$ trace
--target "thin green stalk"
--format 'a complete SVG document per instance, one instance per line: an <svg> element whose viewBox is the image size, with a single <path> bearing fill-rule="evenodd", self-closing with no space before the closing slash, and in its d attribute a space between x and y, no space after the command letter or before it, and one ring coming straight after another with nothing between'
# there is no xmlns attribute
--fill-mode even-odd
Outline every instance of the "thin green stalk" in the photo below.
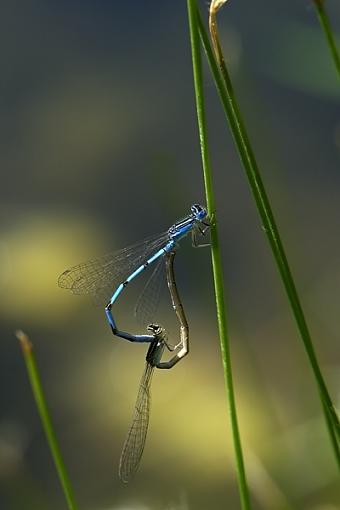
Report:
<svg viewBox="0 0 340 510"><path fill-rule="evenodd" d="M17 331L16 335L20 342L31 386L40 417L47 439L62 487L67 502L68 510L77 510L77 506L74 497L72 488L61 453L53 427L51 419L48 411L45 397L43 392L38 369L33 351L33 347L27 335L21 331Z"/></svg>
<svg viewBox="0 0 340 510"><path fill-rule="evenodd" d="M338 465L339 465L340 461L340 443L336 434L336 430L331 419L330 413L329 413L327 409L322 395L320 395L324 411L324 414L329 435L330 439Z"/></svg>
<svg viewBox="0 0 340 510"><path fill-rule="evenodd" d="M229 340L227 332L227 323L224 293L222 264L215 213L215 204L208 147L204 102L201 61L198 27L196 0L187 0L193 68L194 83L199 134L203 168L206 198L209 215L215 218L211 230L211 244L212 264L216 298L217 316L221 350L227 396L227 403L229 410L236 463L239 492L243 510L250 510L251 508L245 470L238 424L233 382Z"/></svg>
<svg viewBox="0 0 340 510"><path fill-rule="evenodd" d="M331 55L339 77L340 77L340 58L339 54L333 33L328 16L324 7L325 0L313 0L318 16L320 24L324 32Z"/></svg>
<svg viewBox="0 0 340 510"><path fill-rule="evenodd" d="M331 423L338 442L340 438L340 426L338 417L328 391L317 360L312 341L295 285L269 202L260 174L259 169L237 104L229 75L223 59L221 48L217 39L216 44L221 52L220 65L220 72L217 64L199 12L197 10L197 15L201 40L206 53L213 77L229 124L254 197L259 214L277 265L305 348L315 379L323 405L327 426ZM337 463L340 469L340 457L339 448L334 448L335 442L331 440Z"/></svg>

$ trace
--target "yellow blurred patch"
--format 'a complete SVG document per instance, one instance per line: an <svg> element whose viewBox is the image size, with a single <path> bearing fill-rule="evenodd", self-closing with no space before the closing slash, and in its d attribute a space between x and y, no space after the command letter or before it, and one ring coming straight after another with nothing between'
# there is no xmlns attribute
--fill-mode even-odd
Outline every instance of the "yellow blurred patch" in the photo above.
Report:
<svg viewBox="0 0 340 510"><path fill-rule="evenodd" d="M3 317L10 320L14 318L27 322L38 324L54 323L61 320L70 308L79 306L81 300L76 300L73 296L58 288L57 281L59 274L69 267L101 253L103 249L104 233L100 226L87 218L79 215L57 215L49 211L41 211L41 213L28 216L14 224L7 231L2 234L2 241L0 245L0 295L1 305L0 312Z"/></svg>

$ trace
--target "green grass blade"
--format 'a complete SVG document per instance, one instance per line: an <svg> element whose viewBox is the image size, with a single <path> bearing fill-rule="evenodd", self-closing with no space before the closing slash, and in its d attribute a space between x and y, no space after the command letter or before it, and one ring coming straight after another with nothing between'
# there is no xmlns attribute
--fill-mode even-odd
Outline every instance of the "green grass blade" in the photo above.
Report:
<svg viewBox="0 0 340 510"><path fill-rule="evenodd" d="M328 47L330 52L339 77L340 79L340 58L339 54L333 33L328 16L324 7L325 0L313 0L318 16L320 24L324 32L327 41Z"/></svg>
<svg viewBox="0 0 340 510"><path fill-rule="evenodd" d="M199 11L197 11L200 37L207 56L211 71L240 157L243 164L254 199L275 260L293 312L315 379L323 405L327 427L331 423L338 442L340 439L340 423L317 360L311 337L293 278L290 269L271 207L261 178L259 170L235 96L230 77L223 59L221 63L221 73L216 62L211 45L202 21ZM331 436L331 441L338 466L340 467L340 459L339 448L334 449L334 442Z"/></svg>
<svg viewBox="0 0 340 510"><path fill-rule="evenodd" d="M216 217L211 230L211 244L212 262L216 301L218 325L222 358L227 396L235 454L239 492L243 510L251 510L249 492L247 484L240 436L238 424L231 363L229 341L227 331L227 323L223 281L222 266ZM193 68L194 82L198 123L204 178L206 198L209 215L213 216L215 212L215 205L210 162L209 158L204 103L200 47L197 21L197 9L196 0L187 0Z"/></svg>
<svg viewBox="0 0 340 510"><path fill-rule="evenodd" d="M20 342L32 390L39 414L57 471L67 504L69 510L77 510L72 488L61 453L53 427L51 419L48 411L45 397L43 392L38 369L33 351L33 347L27 335L21 331L17 331L16 335Z"/></svg>

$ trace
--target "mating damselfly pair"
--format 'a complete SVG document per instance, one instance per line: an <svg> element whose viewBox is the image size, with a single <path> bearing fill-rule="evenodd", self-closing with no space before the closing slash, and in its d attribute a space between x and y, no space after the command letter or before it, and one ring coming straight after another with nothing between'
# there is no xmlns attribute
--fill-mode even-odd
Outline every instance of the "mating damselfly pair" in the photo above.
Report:
<svg viewBox="0 0 340 510"><path fill-rule="evenodd" d="M146 358L146 366L142 377L135 408L133 422L124 445L120 463L119 475L123 481L128 481L137 469L143 451L149 419L150 387L152 374L155 367L162 369L171 368L188 353L188 327L183 308L177 290L173 268L173 261L179 241L191 233L193 247L205 246L198 242L200 237L206 233L210 226L210 222L205 207L194 203L191 207L191 213L174 224L165 232L144 240L121 250L73 267L62 274L59 278L58 283L60 287L69 289L75 294L91 294L97 301L106 303L105 312L113 334L133 342L149 342L150 346ZM149 334L133 334L119 330L112 313L112 307L117 299L128 284L152 265L156 267L145 288L148 288L158 275L165 259L167 274L167 281L173 307L180 325L180 341L174 348L170 348L165 330L160 326L153 322L148 325L147 330ZM175 355L168 361L160 361L165 347L176 351Z"/></svg>

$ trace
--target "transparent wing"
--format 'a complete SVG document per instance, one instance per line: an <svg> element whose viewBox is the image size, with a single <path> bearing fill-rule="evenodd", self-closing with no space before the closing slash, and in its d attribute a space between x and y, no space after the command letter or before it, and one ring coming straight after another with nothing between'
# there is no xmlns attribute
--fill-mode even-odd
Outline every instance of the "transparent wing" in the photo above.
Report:
<svg viewBox="0 0 340 510"><path fill-rule="evenodd" d="M166 242L168 236L167 232L165 232L139 242L135 244L123 249L75 266L65 271L58 279L58 286L68 289L75 294L89 294L95 297L95 301L99 303L108 300L118 279L124 280L132 271L147 260L149 256Z"/></svg>
<svg viewBox="0 0 340 510"><path fill-rule="evenodd" d="M150 388L152 376L154 368L150 363L146 363L145 369L141 380L134 411L133 420L125 441L120 459L119 470L119 476L122 481L126 483L130 480L137 470L139 465L144 448L148 428L150 411Z"/></svg>
<svg viewBox="0 0 340 510"><path fill-rule="evenodd" d="M151 276L147 282L137 301L135 308L135 315L141 325L146 326L154 321L154 318L160 298L161 288L165 281L164 268L164 263L163 258L160 258Z"/></svg>

